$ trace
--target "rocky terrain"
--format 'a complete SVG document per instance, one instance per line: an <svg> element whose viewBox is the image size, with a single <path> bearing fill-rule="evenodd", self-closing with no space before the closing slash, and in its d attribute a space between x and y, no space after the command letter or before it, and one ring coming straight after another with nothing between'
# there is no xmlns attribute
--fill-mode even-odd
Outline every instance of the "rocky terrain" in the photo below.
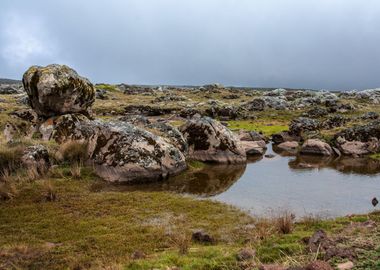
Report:
<svg viewBox="0 0 380 270"><path fill-rule="evenodd" d="M66 179L59 189L69 197L74 197L66 178L74 179L83 177L82 170L90 170L90 178L117 183L136 183L157 182L190 170L196 170L196 163L237 164L246 164L250 158L264 155L269 142L279 149L293 156L317 156L337 159L349 157L353 159L368 156L378 158L380 150L380 89L340 92L288 89L256 89L225 87L219 84L213 84L197 87L149 86L94 84L69 67L60 65L51 65L44 67L32 66L25 73L21 82L0 81L0 127L3 131L1 138L0 165L0 198L6 202L0 204L0 217L16 223L22 220L10 220L11 208L18 209L23 199L30 201L27 190L36 193L35 188L24 182L45 181L50 178ZM337 235L329 237L323 232L305 241L310 250L295 251L291 247L281 250L286 256L270 255L261 250L267 243L250 239L247 245L237 253L232 262L230 257L224 259L236 269L331 269L331 265L345 270L351 262L361 269L372 269L358 266L363 262L358 258L379 247L373 242L355 246L349 246L350 233L341 240L342 231L357 225L366 241L373 231L378 236L378 213L363 221L359 217L356 223L339 222L338 234L333 221L319 222ZM236 209L229 214L237 218L236 223L225 229L230 233L240 227L236 239L225 241L234 244L233 251L250 235L241 226L257 226L252 230L257 232L258 223ZM32 254L13 256L10 238L1 243L0 256L0 268L12 269L12 264L36 263ZM305 222L298 225L297 242L317 226L306 227ZM54 202L57 194L47 186L43 199ZM198 233L194 241L212 245L214 241ZM42 256L52 256L50 249L56 248L54 245L37 253ZM87 182L75 185L89 196ZM186 238L172 240L179 246L189 243ZM291 217L285 216L282 221L290 226L293 222ZM173 269L178 266L171 261L161 264ZM124 256L116 256L115 262L126 263ZM76 269L96 267L86 262ZM135 254L136 259L146 258L146 253ZM216 264L202 269L222 269ZM296 253L298 261L286 260ZM152 269L137 264L134 269ZM282 237L277 236L269 242L273 244ZM268 225L265 230L273 230L276 225ZM152 255L155 248L146 248ZM173 220L178 223L181 217L177 216ZM214 216L212 222L217 222L219 217ZM281 231L285 236L292 231ZM73 205L74 211L83 211ZM63 260L62 265L73 263ZM98 259L100 265L107 260ZM218 241L223 242L223 232ZM172 209L174 216L178 209Z"/></svg>

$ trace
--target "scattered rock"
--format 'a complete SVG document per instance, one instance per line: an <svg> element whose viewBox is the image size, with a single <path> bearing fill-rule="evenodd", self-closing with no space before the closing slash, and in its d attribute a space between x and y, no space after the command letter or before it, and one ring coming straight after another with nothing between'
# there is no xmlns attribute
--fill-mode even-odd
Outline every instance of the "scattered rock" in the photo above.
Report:
<svg viewBox="0 0 380 270"><path fill-rule="evenodd" d="M241 141L241 144L243 148L244 148L247 155L262 155L264 154L266 149L267 149L265 141Z"/></svg>
<svg viewBox="0 0 380 270"><path fill-rule="evenodd" d="M308 249L311 250L309 251L314 253L317 252L319 250L324 250L328 248L331 245L332 241L328 238L326 233L322 230L318 230L309 238L308 243Z"/></svg>
<svg viewBox="0 0 380 270"><path fill-rule="evenodd" d="M290 124L289 126L289 130L291 134L298 136L300 136L305 132L310 131L314 131L319 130L320 126L320 122L316 120L310 118L304 117L298 117L300 118L293 119Z"/></svg>
<svg viewBox="0 0 380 270"><path fill-rule="evenodd" d="M325 117L327 114L328 116L328 111L326 109L319 107L315 107L305 113L304 112L304 116L312 118L316 118Z"/></svg>
<svg viewBox="0 0 380 270"><path fill-rule="evenodd" d="M102 89L96 88L96 99L106 100L109 99L108 94L107 96L107 91L104 89Z"/></svg>
<svg viewBox="0 0 380 270"><path fill-rule="evenodd" d="M274 264L263 264L265 265L261 265L259 268L259 270L286 270L286 268L282 266Z"/></svg>
<svg viewBox="0 0 380 270"><path fill-rule="evenodd" d="M357 141L346 141L345 143L341 144L340 144L339 148L344 155L359 156L366 155L370 153L370 152L368 149L368 144L363 142Z"/></svg>
<svg viewBox="0 0 380 270"><path fill-rule="evenodd" d="M353 268L354 266L353 262L349 261L348 262L337 264L337 266L338 270L349 270Z"/></svg>
<svg viewBox="0 0 380 270"><path fill-rule="evenodd" d="M326 262L322 261L318 260L319 261L315 261L306 266L306 270L335 270Z"/></svg>
<svg viewBox="0 0 380 270"><path fill-rule="evenodd" d="M329 118L322 122L321 126L326 129L332 129L338 127L340 127L347 123L350 120L340 115L332 115L334 116L330 116Z"/></svg>
<svg viewBox="0 0 380 270"><path fill-rule="evenodd" d="M301 154L320 155L329 156L334 154L334 152L330 145L325 142L322 141L317 139L308 139L302 146L300 152Z"/></svg>
<svg viewBox="0 0 380 270"><path fill-rule="evenodd" d="M282 143L281 143L277 145L277 148L281 150L289 152L293 152L297 150L299 146L299 143L296 141L287 141Z"/></svg>
<svg viewBox="0 0 380 270"><path fill-rule="evenodd" d="M244 107L249 111L263 111L265 109L266 105L265 101L264 100L260 98L257 98L245 104Z"/></svg>
<svg viewBox="0 0 380 270"><path fill-rule="evenodd" d="M26 93L27 91L31 106L39 116L47 117L71 113L82 113L89 116L89 109L95 101L95 89L88 79L79 76L77 72L67 66L54 64L45 67L35 66L30 67L23 75L23 82Z"/></svg>
<svg viewBox="0 0 380 270"><path fill-rule="evenodd" d="M0 94L4 95L13 94L18 94L23 92L23 88L21 84L0 84Z"/></svg>
<svg viewBox="0 0 380 270"><path fill-rule="evenodd" d="M240 250L239 251L236 256L238 261L247 261L252 260L255 256L256 253L254 249L247 247Z"/></svg>
<svg viewBox="0 0 380 270"><path fill-rule="evenodd" d="M20 158L23 164L28 170L32 170L36 175L44 175L48 170L50 166L49 154L45 146L39 145L35 145L33 146L27 147L23 154L24 155Z"/></svg>
<svg viewBox="0 0 380 270"><path fill-rule="evenodd" d="M255 131L248 131L240 130L238 134L239 139L242 141L265 141L266 143L269 142L269 139L265 136Z"/></svg>
<svg viewBox="0 0 380 270"><path fill-rule="evenodd" d="M375 120L379 118L379 114L375 112L368 112L364 114L360 117L363 119L366 120Z"/></svg>
<svg viewBox="0 0 380 270"><path fill-rule="evenodd" d="M215 239L206 232L202 230L198 230L194 232L193 232L192 236L192 240L196 242L202 243L206 243L210 244L215 242Z"/></svg>
<svg viewBox="0 0 380 270"><path fill-rule="evenodd" d="M355 126L350 128L348 128L338 133L334 136L334 137L336 141L338 137L341 137L349 141L355 141L368 142L372 136L373 137L379 139L380 139L380 120L376 120L364 125Z"/></svg>
<svg viewBox="0 0 380 270"><path fill-rule="evenodd" d="M141 115L148 116L158 116L176 113L179 110L176 108L162 108L157 106L141 105L127 105L124 110L125 114Z"/></svg>
<svg viewBox="0 0 380 270"><path fill-rule="evenodd" d="M136 260L145 259L147 257L145 253L141 251L138 250L138 251L133 252L131 256L131 259Z"/></svg>
<svg viewBox="0 0 380 270"><path fill-rule="evenodd" d="M189 149L188 157L191 159L207 162L228 163L241 163L246 161L246 154L237 137L228 129L220 123L208 117L201 118L193 118L179 128L187 141Z"/></svg>
<svg viewBox="0 0 380 270"><path fill-rule="evenodd" d="M300 137L293 134L291 134L287 131L285 131L275 134L272 135L272 140L274 144L278 144L289 141L294 141L298 142L302 139Z"/></svg>

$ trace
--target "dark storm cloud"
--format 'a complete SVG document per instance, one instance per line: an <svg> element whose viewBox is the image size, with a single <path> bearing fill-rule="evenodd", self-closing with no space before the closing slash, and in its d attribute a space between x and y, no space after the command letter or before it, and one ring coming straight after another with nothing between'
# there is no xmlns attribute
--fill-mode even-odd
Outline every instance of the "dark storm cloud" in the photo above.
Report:
<svg viewBox="0 0 380 270"><path fill-rule="evenodd" d="M296 87L338 89L369 88L380 86L380 2L376 0L186 0L125 0L91 1L79 0L35 1L1 0L0 5L0 77L20 78L27 67L33 64L64 63L70 65L95 82L117 82L159 84L200 84L218 82L228 85Z"/></svg>

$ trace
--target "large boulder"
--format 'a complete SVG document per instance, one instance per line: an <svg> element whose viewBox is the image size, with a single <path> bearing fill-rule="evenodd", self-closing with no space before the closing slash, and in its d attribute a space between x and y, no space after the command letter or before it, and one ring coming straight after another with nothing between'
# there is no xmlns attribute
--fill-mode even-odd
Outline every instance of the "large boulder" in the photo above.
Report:
<svg viewBox="0 0 380 270"><path fill-rule="evenodd" d="M94 102L95 98L95 89L89 80L78 75L76 71L65 65L52 64L45 67L37 66L30 67L23 75L23 82L24 88L28 95L31 107L34 109L39 116L48 117L71 113L80 113L88 115L90 108Z"/></svg>
<svg viewBox="0 0 380 270"><path fill-rule="evenodd" d="M188 143L189 149L188 155L190 159L198 160L206 162L229 163L239 163L246 162L246 155L245 150L236 136L228 129L219 122L207 117L202 118L194 118L186 122L180 129Z"/></svg>
<svg viewBox="0 0 380 270"><path fill-rule="evenodd" d="M329 156L334 154L334 152L331 146L327 143L317 139L309 139L305 141L305 142L302 146L301 150L300 151L301 154L320 155Z"/></svg>
<svg viewBox="0 0 380 270"><path fill-rule="evenodd" d="M96 120L92 121L83 119L76 115L63 115L49 122L45 126L52 126L53 131L50 137L54 139L59 143L69 141L88 142L87 155L97 174L108 181L115 182L143 182L159 180L178 173L186 169L186 164L184 155L178 149L163 138L145 130L132 125L126 122L104 122Z"/></svg>

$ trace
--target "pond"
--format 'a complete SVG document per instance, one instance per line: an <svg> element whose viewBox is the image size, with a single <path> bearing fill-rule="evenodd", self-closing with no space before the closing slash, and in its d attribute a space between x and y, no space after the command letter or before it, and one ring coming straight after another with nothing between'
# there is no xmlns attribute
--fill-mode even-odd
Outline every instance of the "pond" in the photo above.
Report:
<svg viewBox="0 0 380 270"><path fill-rule="evenodd" d="M250 212L254 215L266 216L278 211L287 210L292 212L298 217L311 215L323 217L331 217L364 213L374 210L371 201L373 197L380 197L380 161L367 158L328 158L312 156L290 156L274 150L270 144L266 154L274 154L272 158L262 157L253 159L246 165L208 165L194 172L186 172L180 175L158 183L138 185L127 185L109 186L105 189L114 189L126 191L138 190L155 191L170 191L194 195L201 198L208 198L239 207Z"/></svg>

